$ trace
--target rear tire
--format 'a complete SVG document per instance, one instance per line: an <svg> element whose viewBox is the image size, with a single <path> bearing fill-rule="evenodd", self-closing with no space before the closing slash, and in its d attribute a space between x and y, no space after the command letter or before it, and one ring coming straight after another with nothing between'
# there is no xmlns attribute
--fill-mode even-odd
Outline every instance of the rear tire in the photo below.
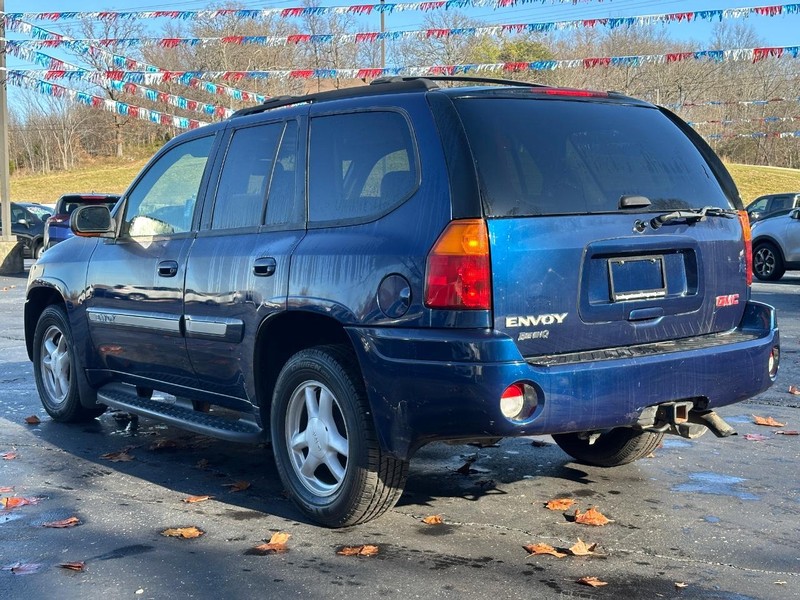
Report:
<svg viewBox="0 0 800 600"><path fill-rule="evenodd" d="M291 357L278 375L271 408L271 438L278 472L289 495L303 513L315 521L330 527L343 527L365 522L378 517L393 507L402 493L408 471L408 462L385 455L378 443L362 379L351 351L346 346L330 345L303 350Z"/></svg>
<svg viewBox="0 0 800 600"><path fill-rule="evenodd" d="M652 432L635 430L631 428L615 428L599 436L591 446L588 439L581 438L579 433L556 434L552 436L559 447L579 462L602 467L611 467L623 465L647 456L655 450L662 442L664 434Z"/></svg>
<svg viewBox="0 0 800 600"><path fill-rule="evenodd" d="M80 422L89 421L103 414L107 407L100 405L90 408L83 406L80 399L78 379L82 374L77 360L68 319L63 308L54 305L46 308L42 313L38 321L33 340L33 360L35 380L41 401L46 411L57 422Z"/></svg>
<svg viewBox="0 0 800 600"><path fill-rule="evenodd" d="M774 244L767 242L757 244L753 251L753 272L758 279L766 281L775 281L781 279L785 272L785 267L782 255L779 250Z"/></svg>

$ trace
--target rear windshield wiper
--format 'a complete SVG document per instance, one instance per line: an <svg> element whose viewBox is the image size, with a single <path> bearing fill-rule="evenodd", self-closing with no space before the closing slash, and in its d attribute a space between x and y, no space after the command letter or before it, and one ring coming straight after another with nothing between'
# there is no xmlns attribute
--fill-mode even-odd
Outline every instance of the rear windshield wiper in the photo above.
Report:
<svg viewBox="0 0 800 600"><path fill-rule="evenodd" d="M668 222L677 221L684 221L691 224L696 222L705 220L709 216L716 217L733 218L737 217L737 212L733 210L710 206L699 209L695 209L679 210L657 216L650 220L650 224L653 229L657 229Z"/></svg>

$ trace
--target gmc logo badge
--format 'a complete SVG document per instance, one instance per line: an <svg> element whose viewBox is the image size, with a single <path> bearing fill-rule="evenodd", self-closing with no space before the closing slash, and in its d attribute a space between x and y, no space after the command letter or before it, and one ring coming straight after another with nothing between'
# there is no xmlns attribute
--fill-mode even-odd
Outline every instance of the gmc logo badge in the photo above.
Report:
<svg viewBox="0 0 800 600"><path fill-rule="evenodd" d="M734 294L730 295L716 296L716 307L726 307L731 306L738 305L739 301L739 294Z"/></svg>

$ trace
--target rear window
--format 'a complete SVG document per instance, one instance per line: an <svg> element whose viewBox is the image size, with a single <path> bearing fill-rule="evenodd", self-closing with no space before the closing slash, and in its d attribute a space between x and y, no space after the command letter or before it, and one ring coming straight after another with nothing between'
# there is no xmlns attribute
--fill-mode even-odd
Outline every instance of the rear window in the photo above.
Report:
<svg viewBox="0 0 800 600"><path fill-rule="evenodd" d="M588 213L618 211L621 196L645 196L652 202L650 210L668 210L712 206L732 208L708 165L690 140L660 112L652 108L597 102L493 98L489 99L463 98L455 101L462 118L475 160L487 216L520 216Z"/></svg>

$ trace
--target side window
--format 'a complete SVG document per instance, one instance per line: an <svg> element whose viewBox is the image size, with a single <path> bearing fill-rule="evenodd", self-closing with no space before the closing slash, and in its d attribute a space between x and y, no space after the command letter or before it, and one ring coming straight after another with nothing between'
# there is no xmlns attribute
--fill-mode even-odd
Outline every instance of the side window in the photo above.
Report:
<svg viewBox="0 0 800 600"><path fill-rule="evenodd" d="M762 198L758 199L751 204L748 208L750 212L762 212L766 210L769 200L767 196Z"/></svg>
<svg viewBox="0 0 800 600"><path fill-rule="evenodd" d="M771 206L770 207L770 212L775 211L783 210L791 208L792 200L791 196L786 195L784 196L778 196L774 198Z"/></svg>
<svg viewBox="0 0 800 600"><path fill-rule="evenodd" d="M212 229L221 229L256 226L260 226L270 177L273 170L278 143L284 128L284 123L275 123L236 130L229 144L216 193L212 224Z"/></svg>
<svg viewBox="0 0 800 600"><path fill-rule="evenodd" d="M125 221L128 234L134 237L160 235L186 232L190 230L200 185L213 142L214 136L206 136L185 143L175 147L162 156L151 167L128 196Z"/></svg>
<svg viewBox="0 0 800 600"><path fill-rule="evenodd" d="M369 217L378 215L397 204L413 191L417 183L417 163L413 138L406 119L399 113L386 111L332 115L313 118L311 125L309 160L309 220L315 222Z"/></svg>
<svg viewBox="0 0 800 600"><path fill-rule="evenodd" d="M298 153L298 125L296 121L289 121L286 126L272 173L267 205L266 218L266 225L281 225L301 222L304 218L304 207L302 201L297 199Z"/></svg>

